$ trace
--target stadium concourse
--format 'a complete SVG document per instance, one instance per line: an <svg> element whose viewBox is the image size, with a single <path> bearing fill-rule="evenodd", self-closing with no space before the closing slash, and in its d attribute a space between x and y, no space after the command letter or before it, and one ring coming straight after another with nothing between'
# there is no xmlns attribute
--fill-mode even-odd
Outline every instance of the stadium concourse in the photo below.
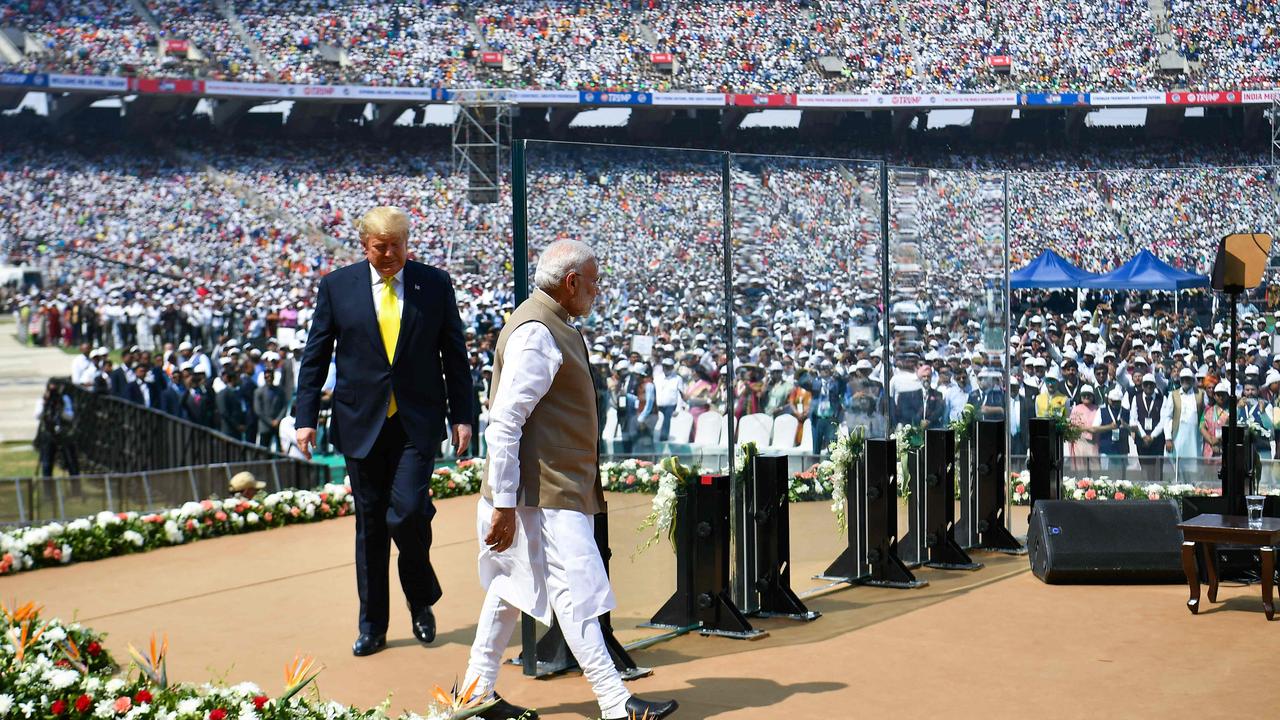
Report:
<svg viewBox="0 0 1280 720"><path fill-rule="evenodd" d="M1048 586L1028 573L1026 558L978 553L987 567L977 572L921 570L931 585L911 591L864 587L822 590L826 583L810 580L841 548L825 503L801 503L794 507L793 523L814 531L794 534L792 583L823 616L813 623L752 619L771 634L754 642L688 635L632 652L637 662L656 671L627 685L634 693L678 699L681 717L699 719L892 717L1017 718L1032 712L1055 718L1137 717L1196 718L1267 717L1280 697L1272 684L1261 682L1247 692L1225 692L1212 675L1246 676L1267 665L1275 654L1254 588L1224 588L1218 602L1192 618L1185 610L1186 588L1178 585ZM388 649L369 658L352 658L346 626L355 615L350 518L200 542L191 545L6 577L2 582L6 599L37 600L49 616L72 618L108 634L105 644L119 659L129 644L143 648L153 632L169 640L169 677L174 681L254 682L271 696L280 688L281 668L300 650L325 666L317 682L321 696L367 708L389 699L392 717L404 709L424 712L433 685L448 687L464 670L481 591L475 577L474 499L465 497L440 501L434 523L433 559L446 592L436 608L440 634L429 649L413 640L404 606L392 602ZM609 495L614 552L613 579L620 605L612 617L622 642L651 638L660 631L637 627L659 607L674 587L675 558L664 542L631 559L636 526L648 511L648 495ZM512 701L537 707L548 720L593 717L596 707L588 686L576 674L545 680L525 679L514 666L500 670L501 693Z"/></svg>

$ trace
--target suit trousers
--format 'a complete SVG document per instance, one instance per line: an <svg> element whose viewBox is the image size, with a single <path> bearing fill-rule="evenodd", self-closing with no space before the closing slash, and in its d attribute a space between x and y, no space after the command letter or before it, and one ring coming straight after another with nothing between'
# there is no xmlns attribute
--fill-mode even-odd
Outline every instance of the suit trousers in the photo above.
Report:
<svg viewBox="0 0 1280 720"><path fill-rule="evenodd" d="M401 586L412 614L436 603L442 594L438 579L430 561L431 523L435 510L430 495L430 479L434 466L434 454L430 447L423 453L408 440L398 414L386 420L374 445L366 458L345 458L355 504L356 528L356 574L360 601L359 630L362 634L384 635L388 625L390 544L393 538L399 551L398 567Z"/></svg>

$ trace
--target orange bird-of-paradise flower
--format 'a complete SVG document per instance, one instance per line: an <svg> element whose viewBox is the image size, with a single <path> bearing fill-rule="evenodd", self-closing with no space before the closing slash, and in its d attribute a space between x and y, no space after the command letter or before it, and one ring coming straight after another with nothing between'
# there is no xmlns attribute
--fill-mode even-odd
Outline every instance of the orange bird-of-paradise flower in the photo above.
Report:
<svg viewBox="0 0 1280 720"><path fill-rule="evenodd" d="M285 690L283 695L277 701L282 704L290 699L316 678L324 666L316 667L315 658L296 652L292 661L285 665Z"/></svg>
<svg viewBox="0 0 1280 720"><path fill-rule="evenodd" d="M158 647L155 632L151 636L148 654L144 655L131 644L128 647L128 651L142 674L146 676L151 682L162 689L167 688L167 655L168 645L167 634L163 638Z"/></svg>
<svg viewBox="0 0 1280 720"><path fill-rule="evenodd" d="M484 695L477 695L476 688L479 680L478 676L465 690L460 690L456 680L451 690L447 692L437 685L433 689L433 698L436 703L449 713L450 720L465 720L483 713L495 705L497 701L496 696L491 692Z"/></svg>
<svg viewBox="0 0 1280 720"><path fill-rule="evenodd" d="M14 600L14 609L10 611L9 607L0 600L0 613L11 623L16 625L26 620L35 620L43 606L36 605L34 601L30 601L18 607Z"/></svg>
<svg viewBox="0 0 1280 720"><path fill-rule="evenodd" d="M77 670L82 674L87 675L89 670L74 639L69 636L64 640L59 642L58 645L67 661Z"/></svg>
<svg viewBox="0 0 1280 720"><path fill-rule="evenodd" d="M25 619L9 630L9 635L15 648L15 660L21 664L25 655L25 650L35 643L43 633L43 628L32 629L31 619Z"/></svg>

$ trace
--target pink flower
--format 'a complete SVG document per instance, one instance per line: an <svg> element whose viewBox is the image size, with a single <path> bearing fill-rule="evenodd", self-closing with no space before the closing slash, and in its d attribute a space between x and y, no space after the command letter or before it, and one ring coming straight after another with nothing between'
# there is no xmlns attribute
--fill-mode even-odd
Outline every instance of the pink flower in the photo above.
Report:
<svg viewBox="0 0 1280 720"><path fill-rule="evenodd" d="M1014 489L1016 494L1022 494L1026 492L1025 484L1019 482Z"/></svg>
<svg viewBox="0 0 1280 720"><path fill-rule="evenodd" d="M1091 485L1091 481L1087 479L1082 479L1076 482L1079 489L1088 489Z"/></svg>
<svg viewBox="0 0 1280 720"><path fill-rule="evenodd" d="M298 517L301 513L300 509L296 507L290 508L290 515L293 517Z"/></svg>
<svg viewBox="0 0 1280 720"><path fill-rule="evenodd" d="M636 481L636 477L633 473L626 478L626 483L629 485L633 485Z"/></svg>
<svg viewBox="0 0 1280 720"><path fill-rule="evenodd" d="M329 497L328 493L319 493L319 499L323 502L321 503L327 502L327 501Z"/></svg>
<svg viewBox="0 0 1280 720"><path fill-rule="evenodd" d="M207 499L200 502L203 509L207 511L213 509L213 502Z"/></svg>
<svg viewBox="0 0 1280 720"><path fill-rule="evenodd" d="M215 515L215 519L220 522L226 521L228 516L222 511L218 511Z"/></svg>
<svg viewBox="0 0 1280 720"><path fill-rule="evenodd" d="M128 514L125 512L120 512L116 514L118 519L123 521L128 519Z"/></svg>
<svg viewBox="0 0 1280 720"><path fill-rule="evenodd" d="M117 698L114 704L114 709L117 714L122 714L128 712L132 706L132 702L129 696L122 696Z"/></svg>
<svg viewBox="0 0 1280 720"><path fill-rule="evenodd" d="M266 512L263 517L266 522L272 522L273 518L273 513L269 512Z"/></svg>
<svg viewBox="0 0 1280 720"><path fill-rule="evenodd" d="M196 530L197 525L194 519L189 519L186 524L186 529L189 531Z"/></svg>
<svg viewBox="0 0 1280 720"><path fill-rule="evenodd" d="M1094 500L1097 496L1097 491L1090 489L1085 492L1085 498L1090 500Z"/></svg>
<svg viewBox="0 0 1280 720"><path fill-rule="evenodd" d="M1115 500L1123 500L1125 499L1125 495L1123 492L1117 491L1113 496Z"/></svg>
<svg viewBox="0 0 1280 720"><path fill-rule="evenodd" d="M330 507L327 503L323 503L319 506L319 510L323 513L326 513L330 512Z"/></svg>
<svg viewBox="0 0 1280 720"><path fill-rule="evenodd" d="M1155 492L1152 492L1148 494L1148 499L1151 500L1159 500L1159 494Z"/></svg>

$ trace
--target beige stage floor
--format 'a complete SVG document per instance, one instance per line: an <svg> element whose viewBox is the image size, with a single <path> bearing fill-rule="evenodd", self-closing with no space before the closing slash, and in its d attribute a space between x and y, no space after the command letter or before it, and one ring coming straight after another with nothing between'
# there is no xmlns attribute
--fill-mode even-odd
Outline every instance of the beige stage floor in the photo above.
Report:
<svg viewBox="0 0 1280 720"><path fill-rule="evenodd" d="M655 675L629 684L639 694L680 699L680 718L1026 718L1162 718L1277 717L1280 691L1271 673L1280 647L1280 622L1265 623L1257 588L1223 588L1224 602L1193 618L1185 609L1185 586L1045 586L1027 572L1025 558L981 553L987 567L977 572L921 570L930 586L909 591L856 587L825 592L808 602L825 616L808 625L777 619L758 622L771 635L753 642L688 635L633 653L638 663L656 668ZM208 542L0 579L0 598L41 601L49 614L76 619L109 633L108 646L123 659L127 643L141 644L153 630L169 634L171 677L182 680L255 681L272 692L280 687L284 663L298 650L318 656L326 667L318 683L323 696L367 707L392 696L392 710L423 708L432 684L446 685L463 672L481 593L475 578L474 498L439 502L433 557L447 593L436 608L441 633L430 649L413 642L404 605L393 599L389 649L367 659L352 658L356 608L350 518ZM636 625L648 619L674 588L674 558L663 544L632 560L638 522L648 510L649 495L613 495L611 499L618 636L626 643L655 633ZM800 593L826 584L808 579L835 557L841 544L825 502L793 507L794 585ZM527 680L508 666L498 688L512 701L540 707L547 718L594 717L595 708L586 682L576 674L545 681Z"/></svg>

